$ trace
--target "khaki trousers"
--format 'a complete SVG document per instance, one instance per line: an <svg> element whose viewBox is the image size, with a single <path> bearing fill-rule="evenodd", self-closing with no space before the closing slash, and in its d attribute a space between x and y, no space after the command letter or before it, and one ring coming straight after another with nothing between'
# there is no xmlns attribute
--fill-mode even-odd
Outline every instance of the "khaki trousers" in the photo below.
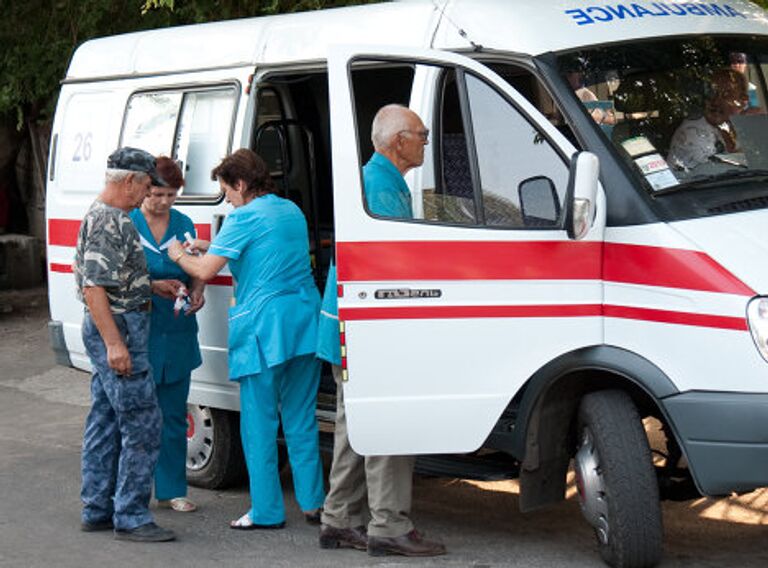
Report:
<svg viewBox="0 0 768 568"><path fill-rule="evenodd" d="M333 372L337 385L337 412L336 416L333 461L329 478L330 488L324 504L322 523L341 529L363 526L367 499L367 508L370 514L370 521L367 528L369 536L384 537L398 537L411 531L414 527L409 517L412 503L412 477L415 460L414 456L360 456L351 449L347 434L346 418L340 367L333 365Z"/></svg>

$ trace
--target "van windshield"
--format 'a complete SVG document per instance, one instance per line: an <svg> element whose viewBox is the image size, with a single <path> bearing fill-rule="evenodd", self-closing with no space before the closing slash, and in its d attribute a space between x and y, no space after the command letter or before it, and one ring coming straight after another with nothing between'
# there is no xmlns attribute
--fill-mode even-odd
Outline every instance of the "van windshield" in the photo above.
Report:
<svg viewBox="0 0 768 568"><path fill-rule="evenodd" d="M763 182L768 178L768 101L766 94L766 74L768 70L768 39L748 36L728 37L697 36L611 46L563 54L558 57L558 69L592 118L649 191L656 195Z"/></svg>

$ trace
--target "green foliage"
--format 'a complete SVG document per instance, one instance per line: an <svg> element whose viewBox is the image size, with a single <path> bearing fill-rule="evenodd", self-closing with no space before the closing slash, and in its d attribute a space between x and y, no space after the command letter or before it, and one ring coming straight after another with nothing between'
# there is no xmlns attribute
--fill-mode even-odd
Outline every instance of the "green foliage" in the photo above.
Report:
<svg viewBox="0 0 768 568"><path fill-rule="evenodd" d="M20 128L27 120L47 120L52 116L60 81L65 75L67 66L76 47L88 39L140 30L218 20L364 3L372 0L126 0L119 2L111 0L2 0L2 16L0 23L0 116L14 116Z"/></svg>
<svg viewBox="0 0 768 568"><path fill-rule="evenodd" d="M375 2L370 0L125 0L118 2L111 0L2 0L2 16L0 23L0 116L15 116L20 126L27 120L45 120L51 117L60 81L64 77L68 63L76 47L90 38L146 29L227 19L309 10ZM768 0L755 0L756 4L768 9Z"/></svg>

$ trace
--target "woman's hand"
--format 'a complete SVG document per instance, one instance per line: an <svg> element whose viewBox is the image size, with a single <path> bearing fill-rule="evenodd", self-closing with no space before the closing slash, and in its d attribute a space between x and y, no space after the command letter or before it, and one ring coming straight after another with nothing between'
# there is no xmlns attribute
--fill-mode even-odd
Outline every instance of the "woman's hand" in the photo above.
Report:
<svg viewBox="0 0 768 568"><path fill-rule="evenodd" d="M197 238L192 240L191 242L185 241L183 245L187 252L194 254L198 253L204 253L208 251L211 242L204 239Z"/></svg>
<svg viewBox="0 0 768 568"><path fill-rule="evenodd" d="M174 279L166 279L164 280L155 280L151 281L151 285L152 293L164 298L174 300L179 289L184 286L181 281Z"/></svg>
<svg viewBox="0 0 768 568"><path fill-rule="evenodd" d="M205 283L202 281L194 279L192 284L189 296L190 300L190 308L185 313L186 316L191 315L199 311L204 306L205 302L204 293Z"/></svg>

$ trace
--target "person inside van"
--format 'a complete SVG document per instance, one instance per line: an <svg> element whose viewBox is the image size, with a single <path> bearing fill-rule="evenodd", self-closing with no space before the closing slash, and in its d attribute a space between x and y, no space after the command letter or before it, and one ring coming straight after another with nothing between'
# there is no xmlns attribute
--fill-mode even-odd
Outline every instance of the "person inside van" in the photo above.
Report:
<svg viewBox="0 0 768 568"><path fill-rule="evenodd" d="M572 90L579 100L584 104L593 120L599 125L612 126L617 122L611 101L600 101L593 91L586 87L586 80L584 71L580 69L576 69L572 68L566 72L566 78Z"/></svg>
<svg viewBox="0 0 768 568"><path fill-rule="evenodd" d="M386 217L409 218L413 217L410 191L403 177L404 173L422 164L424 159L424 149L429 139L429 131L417 115L405 107L393 104L382 107L374 117L372 128L372 140L375 152L363 169L364 181L364 191L368 210L371 214Z"/></svg>
<svg viewBox="0 0 768 568"><path fill-rule="evenodd" d="M710 91L701 116L686 118L675 131L671 139L667 162L674 168L687 171L711 162L719 162L730 164L727 154L732 154L738 151L738 146L735 129L730 120L731 116L742 112L749 106L747 82L744 74L729 68L716 70L710 79Z"/></svg>
<svg viewBox="0 0 768 568"><path fill-rule="evenodd" d="M337 386L337 409L335 425L333 461L330 474L330 489L324 505L319 540L320 547L325 549L348 548L367 550L370 555L437 556L446 552L443 544L425 539L414 527L410 517L414 460L413 456L360 456L353 451L348 440L342 376L336 269L332 262L325 288L318 332L317 356L331 363ZM376 152L363 169L364 190L370 214L388 217L412 218L410 193L403 178L405 173L423 163L424 148L428 141L428 131L416 113L400 105L388 105L379 110L373 120L372 139ZM371 516L366 528L363 518L366 502Z"/></svg>
<svg viewBox="0 0 768 568"><path fill-rule="evenodd" d="M241 436L249 477L251 504L250 510L229 525L235 530L278 529L285 525L285 513L278 469L277 442L278 425L282 424L292 470L296 498L309 524L320 524L319 510L324 500L323 475L315 413L320 376L320 364L315 355L320 297L311 272L307 223L302 212L292 201L278 197L268 167L262 158L249 149L240 149L225 158L212 172L212 179L218 180L226 200L236 208L226 219L204 256L189 255L178 241L171 243L168 256L193 278L209 281L228 263L236 282L234 304L229 313L229 379L240 382Z"/></svg>
<svg viewBox="0 0 768 568"><path fill-rule="evenodd" d="M195 314L204 304L204 283L191 278L168 258L167 247L172 240L184 241L187 233L192 237L195 233L194 224L190 218L173 208L179 189L184 183L181 171L172 159L160 156L156 160L158 173L168 185L164 187L153 185L148 196L139 208L133 210L130 216L139 234L146 258L153 290L150 317L149 357L155 382L157 398L162 412L162 435L160 453L154 475L156 497L159 507L181 512L196 511L197 505L187 497L186 468L187 440L187 399L190 388L191 371L203 364L197 338L198 328ZM181 303L184 309L175 309Z"/></svg>
<svg viewBox="0 0 768 568"><path fill-rule="evenodd" d="M749 109L757 109L760 107L757 89L756 85L748 81L748 65L747 54L742 52L731 52L729 55L729 60L730 68L744 75L748 82L748 91Z"/></svg>

